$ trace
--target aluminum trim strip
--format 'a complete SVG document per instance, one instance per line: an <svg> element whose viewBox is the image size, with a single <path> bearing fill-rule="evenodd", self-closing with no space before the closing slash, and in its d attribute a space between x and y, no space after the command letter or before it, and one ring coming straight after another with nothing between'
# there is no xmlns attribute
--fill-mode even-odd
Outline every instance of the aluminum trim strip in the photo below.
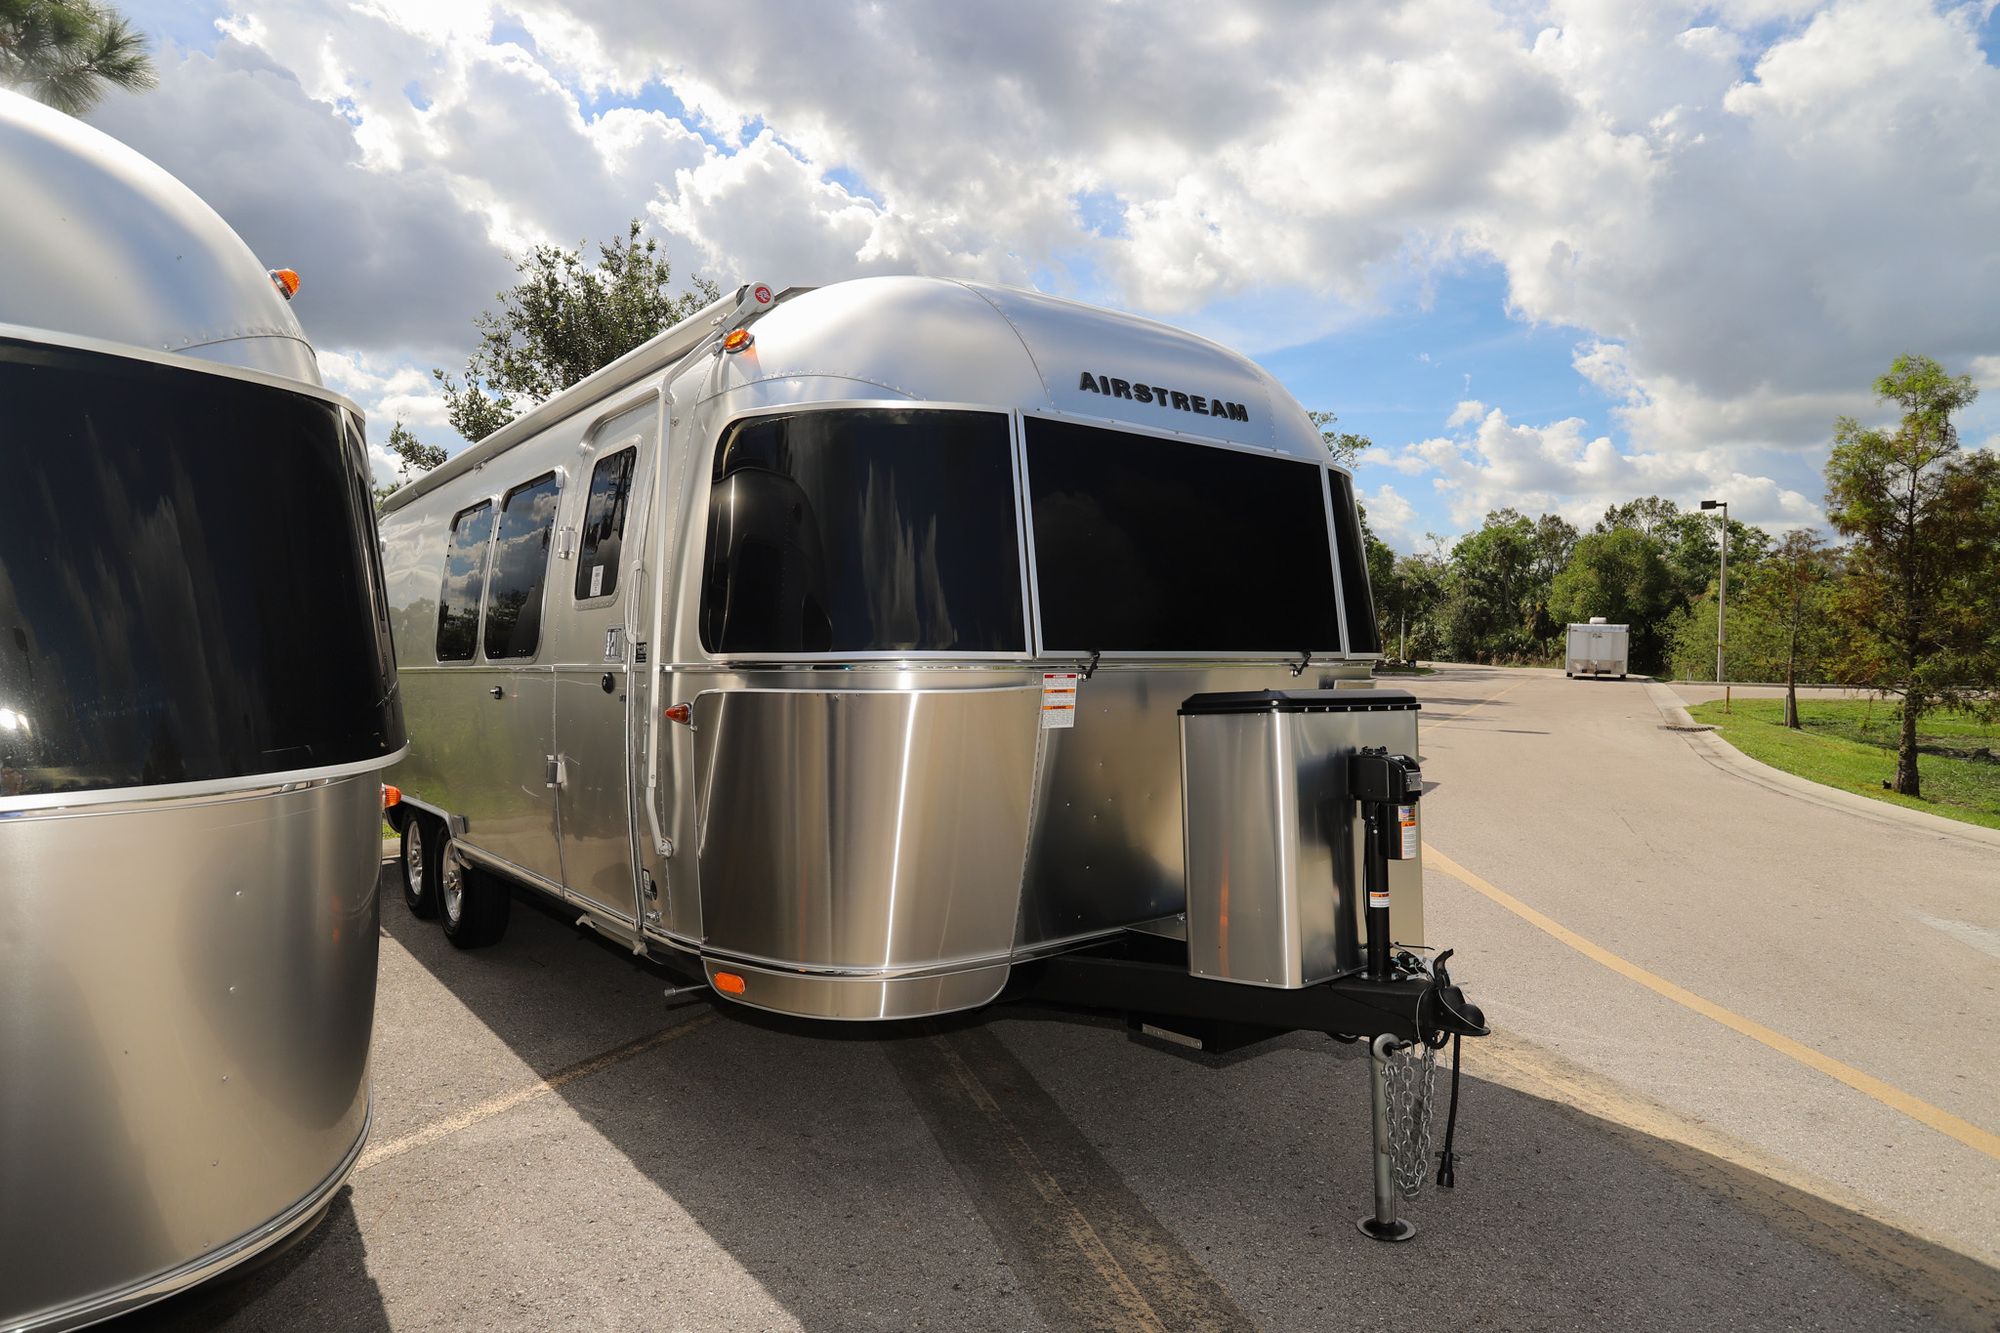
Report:
<svg viewBox="0 0 2000 1333"><path fill-rule="evenodd" d="M240 795L362 775L392 767L408 756L408 743L394 751L378 757L329 766L246 775L236 778L145 786L109 788L82 792L49 793L0 797L0 820L36 812L119 805L126 806L155 802L221 795Z"/></svg>
<svg viewBox="0 0 2000 1333"><path fill-rule="evenodd" d="M772 972L825 980L888 981L928 978L1009 965L1016 956L1012 950L901 967L869 968L810 964L747 953L702 947L700 954L705 961L745 966Z"/></svg>
<svg viewBox="0 0 2000 1333"><path fill-rule="evenodd" d="M322 386L276 374L127 343L0 321L0 337L147 362L165 367L236 379L323 400L365 417L362 408L350 398ZM197 345L206 346L241 338L227 338ZM289 334L257 335L294 338Z"/></svg>

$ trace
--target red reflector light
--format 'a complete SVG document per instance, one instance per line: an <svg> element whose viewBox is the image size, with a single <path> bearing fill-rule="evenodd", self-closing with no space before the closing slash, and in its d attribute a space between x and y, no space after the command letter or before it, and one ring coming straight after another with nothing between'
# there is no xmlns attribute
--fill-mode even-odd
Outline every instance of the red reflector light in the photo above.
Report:
<svg viewBox="0 0 2000 1333"><path fill-rule="evenodd" d="M728 333L722 341L722 347L725 352L732 353L740 352L751 345L752 337L748 330L739 328Z"/></svg>
<svg viewBox="0 0 2000 1333"><path fill-rule="evenodd" d="M386 784L382 786L383 804L385 810L400 803L401 795L399 788Z"/></svg>
<svg viewBox="0 0 2000 1333"><path fill-rule="evenodd" d="M746 991L746 982L742 976L728 972L718 972L713 975L713 983L717 990L727 995L740 996Z"/></svg>
<svg viewBox="0 0 2000 1333"><path fill-rule="evenodd" d="M664 715L667 720L684 725L691 725L691 705L687 703L680 703L667 707L664 711Z"/></svg>

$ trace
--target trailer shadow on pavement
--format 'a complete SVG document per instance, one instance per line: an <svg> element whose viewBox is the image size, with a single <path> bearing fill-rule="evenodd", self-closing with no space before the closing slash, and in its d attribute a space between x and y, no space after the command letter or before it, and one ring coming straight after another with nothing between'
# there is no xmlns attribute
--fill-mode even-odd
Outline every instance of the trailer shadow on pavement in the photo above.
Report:
<svg viewBox="0 0 2000 1333"><path fill-rule="evenodd" d="M1409 1206L1422 1231L1410 1246L1371 1244L1353 1226L1369 1202L1365 1055L1323 1038L1287 1037L1227 1058L1175 1054L1129 1038L1120 1023L1010 1007L935 1023L844 1028L795 1023L705 1001L663 1002L669 977L521 899L501 945L463 954L405 911L385 874L383 993L375 1064L377 1124L369 1155L321 1228L276 1262L157 1309L173 1327L350 1328L485 1326L919 1328L1647 1327L1652 1329L1993 1326L2000 1283L1985 1266L1731 1163L1481 1078L1478 1044L1467 1042L1457 1187Z"/></svg>

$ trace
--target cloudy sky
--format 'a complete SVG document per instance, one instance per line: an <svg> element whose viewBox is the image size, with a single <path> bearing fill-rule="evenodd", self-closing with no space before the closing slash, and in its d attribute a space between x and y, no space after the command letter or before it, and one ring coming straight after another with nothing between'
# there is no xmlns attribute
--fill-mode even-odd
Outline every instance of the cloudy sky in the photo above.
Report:
<svg viewBox="0 0 2000 1333"><path fill-rule="evenodd" d="M1139 311L1213 335L1259 358L1307 404L1375 440L1358 478L1377 528L1402 549L1463 531L1500 504L1587 520L1633 494L1728 498L1738 516L1777 528L1821 522L1820 466L1835 415L1884 416L1866 387L1899 350L1927 351L1989 390L1961 425L1968 443L2000 446L2000 25L1993 0L1800 0L1333 3L1020 0L981 6L897 0L631 4L618 0L125 0L122 6L155 39L160 88L107 100L92 122L154 157L205 196L268 262L301 270L300 310L332 382L366 406L377 441L395 418L456 449L427 370L464 364L472 329L527 244L606 237L638 215L666 242L677 272L805 286L871 273L910 272L1000 280Z"/></svg>

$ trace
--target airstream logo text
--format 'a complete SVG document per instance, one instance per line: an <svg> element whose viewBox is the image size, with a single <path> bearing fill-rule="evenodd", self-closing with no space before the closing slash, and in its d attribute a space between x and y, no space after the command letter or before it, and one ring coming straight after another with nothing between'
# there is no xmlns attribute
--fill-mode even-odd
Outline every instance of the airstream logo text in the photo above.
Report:
<svg viewBox="0 0 2000 1333"><path fill-rule="evenodd" d="M1147 384L1083 372L1080 377L1079 390L1145 403L1155 403L1163 407L1244 422L1250 420L1247 408L1242 404Z"/></svg>

